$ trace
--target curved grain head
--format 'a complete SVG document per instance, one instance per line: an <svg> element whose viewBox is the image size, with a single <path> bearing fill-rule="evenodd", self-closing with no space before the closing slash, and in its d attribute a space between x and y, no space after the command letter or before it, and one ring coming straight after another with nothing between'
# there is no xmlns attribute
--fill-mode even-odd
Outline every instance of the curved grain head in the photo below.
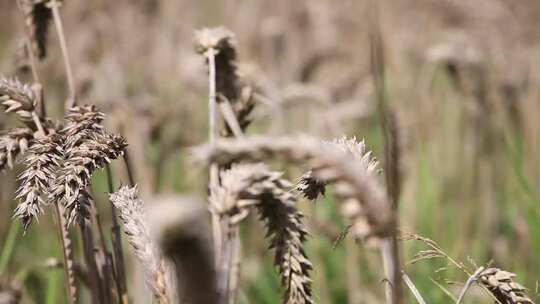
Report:
<svg viewBox="0 0 540 304"><path fill-rule="evenodd" d="M229 169L221 172L221 185L211 191L210 202L220 216L226 215L231 219L230 224L235 225L246 216L252 206L256 208L267 229L266 237L269 241L269 248L274 250L275 254L274 261L275 266L279 269L282 285L285 290L284 303L313 303L311 287L310 271L312 266L303 249L303 244L307 236L307 232L302 222L303 215L296 207L297 199L288 189L293 185L282 177L281 172L272 172L264 164L235 164Z"/></svg>

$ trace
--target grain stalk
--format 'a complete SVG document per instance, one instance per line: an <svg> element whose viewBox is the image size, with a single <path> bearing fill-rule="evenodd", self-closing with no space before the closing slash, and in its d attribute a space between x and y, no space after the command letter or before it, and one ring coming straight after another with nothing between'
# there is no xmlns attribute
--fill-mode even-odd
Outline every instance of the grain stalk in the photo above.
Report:
<svg viewBox="0 0 540 304"><path fill-rule="evenodd" d="M394 221L393 233L390 237L384 240L381 249L385 274L388 279L390 284L386 284L386 302L390 304L401 304L406 302L403 292L399 243L397 239L397 231L399 223L398 214L399 201L401 186L400 164L399 160L400 156L398 138L398 131L393 114L390 110L387 103L384 68L384 51L382 43L382 36L378 16L378 8L375 1L371 1L370 26L370 52L371 66L375 96L377 102L383 140L384 158L384 172L386 179L386 189L391 202Z"/></svg>
<svg viewBox="0 0 540 304"><path fill-rule="evenodd" d="M65 106L66 111L74 107L77 103L77 96L76 87L69 55L62 21L60 14L59 9L62 4L56 0L49 0L47 5L52 11L54 21L59 41L63 59L66 76L68 84L69 94L68 98L66 99Z"/></svg>

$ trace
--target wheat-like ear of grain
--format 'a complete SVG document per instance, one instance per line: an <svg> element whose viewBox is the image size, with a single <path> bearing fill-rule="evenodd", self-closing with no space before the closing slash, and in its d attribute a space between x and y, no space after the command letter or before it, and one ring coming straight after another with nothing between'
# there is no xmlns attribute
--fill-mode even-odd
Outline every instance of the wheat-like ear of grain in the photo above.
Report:
<svg viewBox="0 0 540 304"><path fill-rule="evenodd" d="M241 77L238 69L236 45L234 34L230 31L223 27L215 28L204 28L195 32L195 48L198 53L208 56L208 51L215 52L216 90L219 103L230 103L231 108L241 130L244 131L251 122L250 116L255 106L254 98L252 98L253 90L251 85ZM220 134L225 137L231 137L235 134L228 124L225 124Z"/></svg>
<svg viewBox="0 0 540 304"><path fill-rule="evenodd" d="M20 0L21 9L24 15L25 22L28 29L28 33L32 52L35 54L35 58L42 59L46 57L47 51L47 37L49 25L52 15L51 10L46 6L47 0Z"/></svg>
<svg viewBox="0 0 540 304"><path fill-rule="evenodd" d="M525 294L526 288L513 280L517 275L497 268L489 268L481 272L479 278L481 284L488 288L488 289L497 300L505 304L534 304L534 302Z"/></svg>
<svg viewBox="0 0 540 304"><path fill-rule="evenodd" d="M120 218L123 222L123 226L129 242L141 264L145 272L147 281L156 296L162 304L169 303L166 265L155 243L151 238L143 203L138 197L138 191L137 187L130 188L126 186L120 188L117 192L110 194L109 197L114 206L120 211Z"/></svg>
<svg viewBox="0 0 540 304"><path fill-rule="evenodd" d="M377 172L378 162L373 156L371 152L367 149L364 141L357 141L354 137L349 139L344 137L330 141L322 142L327 145L332 146L351 156L358 160L363 166L365 171L369 174L373 174ZM312 172L310 169L300 177L296 187L296 189L304 195L307 199L314 200L319 196L325 194L326 183L314 177Z"/></svg>
<svg viewBox="0 0 540 304"><path fill-rule="evenodd" d="M26 168L20 176L21 185L17 193L17 198L21 201L15 210L14 216L20 218L26 231L34 218L44 211L42 209L45 204L44 198L50 190L50 183L54 178L63 158L63 152L61 146L61 137L57 134L51 134L43 138L38 138L34 140L30 149L28 157L26 159Z"/></svg>
<svg viewBox="0 0 540 304"><path fill-rule="evenodd" d="M89 206L84 197L90 194L85 192L91 181L92 174L123 154L127 144L126 140L120 136L106 132L100 123L104 118L104 114L100 112L93 106L78 106L71 109L66 116L67 124L59 133L64 136L63 148L64 156L62 167L53 182L49 199L55 202L61 202L66 210L68 225L75 221L81 221L87 219L89 214Z"/></svg>
<svg viewBox="0 0 540 304"><path fill-rule="evenodd" d="M276 138L268 137L254 137L243 139L222 139L212 146L206 145L194 150L194 157L202 161L220 164L242 161L258 161L270 159L280 159L302 165L306 164L312 168L313 175L321 181L334 183L336 193L340 199L342 214L352 223L351 232L357 237L375 236L382 238L392 235L394 228L394 216L386 193L372 174L366 171L364 164L359 160L349 155L345 154L337 148L322 144L319 140L307 137L280 137Z"/></svg>
<svg viewBox="0 0 540 304"><path fill-rule="evenodd" d="M6 113L16 113L23 122L28 123L32 123L32 112L35 110L37 101L35 94L29 85L21 83L19 80L0 77L0 103Z"/></svg>
<svg viewBox="0 0 540 304"><path fill-rule="evenodd" d="M30 129L26 128L15 128L8 131L4 134L0 136L0 172L7 168L13 168L14 163L17 156L24 153L28 149L30 141L34 138L33 133Z"/></svg>
<svg viewBox="0 0 540 304"><path fill-rule="evenodd" d="M221 172L221 185L211 190L210 198L213 208L217 208L216 212L222 216L227 216L231 219L230 224L234 225L248 214L250 206L255 206L259 213L261 220L265 223L267 231L266 235L270 242L269 247L275 251L274 263L279 270L282 284L285 290L284 303L313 303L311 287L310 271L312 266L303 249L303 243L306 239L307 233L302 222L303 215L296 207L297 199L288 189L293 185L282 177L282 173L270 171L264 164L233 164L231 168Z"/></svg>

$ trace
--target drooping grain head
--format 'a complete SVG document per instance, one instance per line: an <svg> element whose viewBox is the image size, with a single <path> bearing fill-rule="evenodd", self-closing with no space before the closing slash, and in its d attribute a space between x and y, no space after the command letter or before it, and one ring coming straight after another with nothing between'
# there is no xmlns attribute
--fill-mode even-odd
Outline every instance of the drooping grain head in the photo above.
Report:
<svg viewBox="0 0 540 304"><path fill-rule="evenodd" d="M33 133L30 129L24 128L16 128L8 131L4 134L0 136L0 172L8 168L13 168L14 163L17 156L21 154L25 153L29 146L29 142L34 138Z"/></svg>
<svg viewBox="0 0 540 304"><path fill-rule="evenodd" d="M221 185L211 191L211 204L218 207L217 214L222 216L226 215L231 219L230 224L235 225L247 215L251 206L255 206L267 228L266 236L269 240L269 248L275 251L274 262L280 273L282 285L285 290L284 303L313 303L311 293L311 281L309 273L313 266L303 251L303 243L306 239L307 233L302 222L303 215L296 207L297 199L289 190L292 185L289 181L282 178L282 173L269 171L265 164L235 164L229 169L221 172Z"/></svg>
<svg viewBox="0 0 540 304"><path fill-rule="evenodd" d="M239 91L239 86L237 73L236 54L234 34L224 27L219 27L215 28L205 28L195 32L195 48L197 52L205 56L209 56L209 50L215 55L216 83L216 93L226 98L232 103L237 102Z"/></svg>
<svg viewBox="0 0 540 304"><path fill-rule="evenodd" d="M488 268L482 272L479 278L482 285L486 286L496 299L500 302L506 304L535 304L526 294L526 288L513 280L517 275L497 268Z"/></svg>
<svg viewBox="0 0 540 304"><path fill-rule="evenodd" d="M23 122L32 122L32 113L35 109L37 100L34 92L29 85L21 83L18 79L10 79L2 77L0 80L0 103L6 113L16 113Z"/></svg>
<svg viewBox="0 0 540 304"><path fill-rule="evenodd" d="M78 221L86 219L89 213L84 199L84 190L90 185L92 174L123 154L127 144L124 138L120 136L106 133L88 132L87 137L76 145L70 145L68 139L64 144L64 160L62 168L52 186L51 200L61 202L65 206L69 224L76 220Z"/></svg>
<svg viewBox="0 0 540 304"><path fill-rule="evenodd" d="M194 156L205 161L220 164L243 161L258 161L272 159L281 159L295 164L306 165L312 168L313 176L322 182L335 184L335 191L341 205L341 211L345 218L351 222L352 226L350 231L358 238L373 237L383 238L394 233L393 227L394 219L389 201L386 192L372 173L366 169L365 163L331 145L322 144L319 140L306 137L289 138L285 137L255 137L249 138L232 140L228 139L222 139L212 146L208 145L194 150Z"/></svg>
<svg viewBox="0 0 540 304"><path fill-rule="evenodd" d="M357 159L362 165L368 174L373 174L377 172L378 168L378 161L373 156L371 151L367 150L364 140L358 142L355 137L348 139L346 136L341 138L323 142L325 144L336 148L344 153ZM315 178L310 170L301 176L296 186L296 190L303 194L308 200L314 200L325 193L326 183Z"/></svg>

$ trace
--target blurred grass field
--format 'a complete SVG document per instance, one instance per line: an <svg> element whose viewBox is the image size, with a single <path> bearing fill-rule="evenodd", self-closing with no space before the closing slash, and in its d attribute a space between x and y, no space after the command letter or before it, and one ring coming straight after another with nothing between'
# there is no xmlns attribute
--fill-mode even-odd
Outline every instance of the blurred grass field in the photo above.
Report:
<svg viewBox="0 0 540 304"><path fill-rule="evenodd" d="M381 23L387 59L386 73L389 101L397 114L403 148L403 193L400 203L400 229L433 239L453 257L465 263L483 265L491 261L496 266L516 273L519 281L529 288L529 295L536 300L540 267L540 174L540 74L537 68L540 61L540 7L536 1L456 1L401 0L380 2ZM137 180L150 204L157 193L205 193L205 173L189 161L189 146L206 141L206 88L203 62L192 51L192 31L200 27L223 24L237 34L240 60L255 66L254 79L270 99L285 99L293 84L305 86L311 93L292 101L284 101L280 112L265 104L258 107L250 134L288 134L307 133L327 138L347 135L365 139L369 148L382 160L382 141L371 86L366 17L369 13L365 1L205 1L102 1L66 2L63 9L69 46L83 101L97 104L108 114L111 127L124 126L136 167ZM333 238L345 228L331 192L314 203L300 201L311 234L306 251L314 263L313 282L316 303L374 303L383 298L383 277L379 255L365 245L348 238L332 250ZM19 222L12 220L18 167L0 176L0 275L0 283L16 282L23 294L22 303L66 303L62 268L47 266L49 259L62 259L50 211L24 237ZM242 285L238 303L280 303L281 286L262 236L264 229L251 219L241 230L243 242ZM455 303L442 288L456 296L467 278L455 269L434 272L447 264L443 259L433 259L405 265L405 270L428 303ZM3 1L0 7L0 74L12 75L13 55L22 32L22 22L14 4ZM47 88L46 95L49 111L58 117L65 97L58 46L53 45L46 61L40 67ZM110 228L110 210L104 171L94 175L93 190L102 217ZM402 242L405 263L426 246L415 241ZM479 288L473 288L464 303L491 303ZM142 285L133 262L129 269L131 291ZM312 58L328 56L306 80L304 76ZM277 163L272 166L285 170L292 181L302 174L303 168L289 168ZM17 124L0 113L0 126ZM117 174L116 185L128 182L121 172ZM80 255L81 243L75 238L75 251ZM50 39L56 44L56 34L51 30ZM416 302L409 292L409 303Z"/></svg>

